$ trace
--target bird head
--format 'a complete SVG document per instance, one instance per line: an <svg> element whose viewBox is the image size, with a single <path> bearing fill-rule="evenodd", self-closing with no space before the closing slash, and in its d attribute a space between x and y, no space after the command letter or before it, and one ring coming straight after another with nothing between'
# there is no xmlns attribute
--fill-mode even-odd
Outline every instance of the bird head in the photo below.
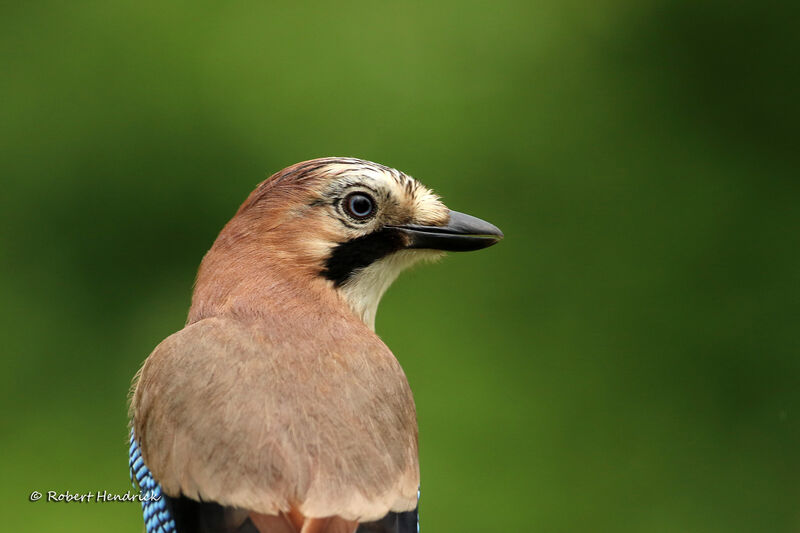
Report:
<svg viewBox="0 0 800 533"><path fill-rule="evenodd" d="M278 311L281 305L290 305L299 291L312 291L319 303L329 300L324 295L336 294L356 316L373 329L377 307L382 296L401 271L421 260L439 257L443 252L476 250L496 244L504 235L497 227L480 219L448 209L432 191L410 176L379 164L352 158L324 158L298 163L277 173L257 187L222 231L200 266L189 322L224 312L240 313L268 309Z"/></svg>

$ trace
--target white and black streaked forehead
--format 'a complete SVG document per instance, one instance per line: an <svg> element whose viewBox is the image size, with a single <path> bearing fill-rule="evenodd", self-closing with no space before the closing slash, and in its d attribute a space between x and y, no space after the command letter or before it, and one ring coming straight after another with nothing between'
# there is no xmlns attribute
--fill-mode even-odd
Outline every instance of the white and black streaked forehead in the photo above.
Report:
<svg viewBox="0 0 800 533"><path fill-rule="evenodd" d="M398 211L417 217L420 223L436 224L446 221L448 215L438 196L414 178L398 170L376 163L355 158L337 157L327 157L301 162L286 168L261 183L242 207L244 209L272 198L287 194L294 196L301 190L314 196L311 205L331 204L351 190L359 187L371 191L377 201L382 204L387 198L399 207Z"/></svg>
<svg viewBox="0 0 800 533"><path fill-rule="evenodd" d="M360 177L369 178L376 180L382 180L388 177L392 179L399 184L405 184L408 182L414 182L408 185L414 188L416 180L396 169L383 165L369 161L353 158L341 158L333 157L313 160L322 164L320 170L332 176L344 178L352 177L356 178Z"/></svg>
<svg viewBox="0 0 800 533"><path fill-rule="evenodd" d="M423 195L430 192L420 182L408 175L395 169L371 162L357 159L343 158L336 158L320 169L320 173L328 178L326 186L323 190L327 196L334 196L352 188L360 186L372 191L380 197L393 194L400 197L413 198L418 194Z"/></svg>
<svg viewBox="0 0 800 533"><path fill-rule="evenodd" d="M421 183L405 173L380 164L355 158L335 157L327 157L301 162L286 168L260 183L240 209L245 210L253 206L288 196L298 199L302 191L313 194L312 206L328 203L349 189L360 185L368 190L372 190L376 200L386 199L387 195L401 203L406 210L432 223L446 215L436 195ZM286 205L285 201L281 199L280 204Z"/></svg>
<svg viewBox="0 0 800 533"><path fill-rule="evenodd" d="M265 183L269 183L273 185L288 182L300 183L321 178L328 178L324 181L340 178L345 181L362 179L380 183L390 179L410 192L417 188L420 184L409 176L395 169L376 163L355 158L337 157L327 157L302 162L291 166L278 173Z"/></svg>

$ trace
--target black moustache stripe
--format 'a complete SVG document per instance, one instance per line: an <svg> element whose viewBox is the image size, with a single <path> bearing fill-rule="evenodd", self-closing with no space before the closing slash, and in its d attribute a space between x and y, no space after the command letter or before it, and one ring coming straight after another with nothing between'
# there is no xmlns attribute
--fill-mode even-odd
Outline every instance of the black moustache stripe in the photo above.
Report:
<svg viewBox="0 0 800 533"><path fill-rule="evenodd" d="M334 282L334 286L338 287L345 283L355 272L368 266L375 261L392 253L405 248L406 240L403 234L394 228L384 228L367 235L348 241L340 243L334 247L321 272L324 277Z"/></svg>

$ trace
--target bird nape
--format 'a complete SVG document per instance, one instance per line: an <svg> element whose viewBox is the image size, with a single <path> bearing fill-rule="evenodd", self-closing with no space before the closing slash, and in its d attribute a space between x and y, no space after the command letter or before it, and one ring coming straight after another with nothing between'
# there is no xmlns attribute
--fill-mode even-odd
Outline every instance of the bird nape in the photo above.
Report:
<svg viewBox="0 0 800 533"><path fill-rule="evenodd" d="M131 404L130 473L142 492L146 532L263 533L296 533L409 532L418 530L417 511L419 480L416 409L408 382L395 356L374 332L375 315L381 297L400 272L417 261L449 251L478 250L496 243L504 236L498 228L480 219L449 210L432 191L402 172L377 164L352 158L327 158L298 163L279 172L256 187L222 231L200 264L186 326L160 343L145 361L135 381Z"/></svg>

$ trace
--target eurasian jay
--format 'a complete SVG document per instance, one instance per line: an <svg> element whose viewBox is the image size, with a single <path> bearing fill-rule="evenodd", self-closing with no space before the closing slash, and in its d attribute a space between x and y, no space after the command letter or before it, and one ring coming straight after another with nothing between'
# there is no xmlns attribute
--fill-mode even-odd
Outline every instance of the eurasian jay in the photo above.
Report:
<svg viewBox="0 0 800 533"><path fill-rule="evenodd" d="M416 532L419 477L416 410L407 379L394 355L374 332L375 315L381 297L400 272L417 261L449 251L478 250L498 242L504 236L498 228L477 218L450 210L426 187L406 174L375 163L349 158L327 158L302 162L278 172L257 187L223 229L200 265L186 326L158 344L137 375L131 401L130 468L142 492L146 532L289 533Z"/></svg>

